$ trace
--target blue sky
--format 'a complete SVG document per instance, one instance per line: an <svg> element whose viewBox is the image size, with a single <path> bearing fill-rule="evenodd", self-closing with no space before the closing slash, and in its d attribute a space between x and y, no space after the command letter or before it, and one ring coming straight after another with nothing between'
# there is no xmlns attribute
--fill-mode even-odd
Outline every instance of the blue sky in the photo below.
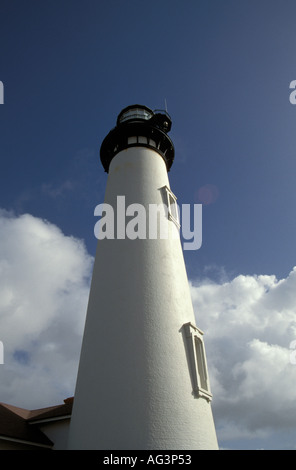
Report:
<svg viewBox="0 0 296 470"><path fill-rule="evenodd" d="M185 257L192 274L209 264L223 265L231 273L263 273L287 275L293 262L296 222L293 216L296 197L294 188L296 161L293 150L295 141L294 128L296 108L289 101L289 82L295 78L294 49L294 2L262 1L163 1L159 2L129 1L81 1L1 2L1 79L4 83L5 105L1 107L1 139L2 169L1 200L5 208L33 212L58 224L64 231L85 239L89 250L94 253L95 243L92 234L93 208L103 197L105 178L99 160L99 147L104 136L114 126L117 115L125 105L140 102L152 108L163 108L165 98L173 121L171 136L176 146L176 159L170 174L171 185L180 203L198 202L197 193L200 187L209 184L217 186L219 196L215 203L204 208L204 241L202 250ZM54 193L46 194L46 188L58 188L66 182L62 193L63 199L56 208Z"/></svg>
<svg viewBox="0 0 296 470"><path fill-rule="evenodd" d="M86 256L94 256L97 241L94 236L94 207L103 201L106 177L99 159L100 143L115 123L121 108L138 102L153 109L164 108L165 99L173 122L171 137L175 145L175 161L169 175L171 186L180 203L203 203L203 242L201 250L184 252L189 277L194 289L206 282L219 288L224 283L234 287L234 279L252 280L256 289L264 276L264 285L288 285L295 262L296 220L295 216L296 196L295 186L296 172L296 107L289 102L289 83L296 78L295 37L296 3L289 0L162 0L149 2L140 0L44 0L38 1L2 0L0 8L0 79L4 85L4 104L0 106L0 149L1 163L0 207L17 222L25 213L39 221L46 219L66 236L84 241ZM229 432L221 437L224 447L241 448L276 447L294 447L296 435L296 420L280 429L270 423L269 434L258 426L253 439L242 432L238 443ZM289 337L277 340L279 346L287 348L294 337L296 302L289 304ZM20 362L19 367L27 365L30 355L24 346L15 347L11 357ZM222 430L224 421L222 404L216 414ZM207 199L207 188L212 190L213 200ZM246 371L248 361L246 357L243 365ZM4 392L2 401L10 399ZM246 425L249 431L255 423ZM22 244L21 234L17 242Z"/></svg>

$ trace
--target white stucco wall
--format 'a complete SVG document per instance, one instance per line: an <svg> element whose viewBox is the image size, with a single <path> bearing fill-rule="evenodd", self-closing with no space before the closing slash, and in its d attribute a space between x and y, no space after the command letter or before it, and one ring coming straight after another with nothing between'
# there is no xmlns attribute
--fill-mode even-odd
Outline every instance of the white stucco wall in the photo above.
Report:
<svg viewBox="0 0 296 470"><path fill-rule="evenodd" d="M182 329L183 324L195 321L180 240L172 235L177 231L176 225L170 221L170 239L158 240L141 239L99 240L97 250L90 295L70 431L69 449L205 449L218 448L210 404L206 399L194 397ZM126 196L126 203L159 204L163 202L163 186L170 186L164 160L156 151L142 147L133 147L119 153L111 162L104 201L116 207L116 195Z"/></svg>
<svg viewBox="0 0 296 470"><path fill-rule="evenodd" d="M53 450L66 450L67 448L69 432L70 418L69 419L65 419L53 421L44 422L38 426L41 431L54 443Z"/></svg>

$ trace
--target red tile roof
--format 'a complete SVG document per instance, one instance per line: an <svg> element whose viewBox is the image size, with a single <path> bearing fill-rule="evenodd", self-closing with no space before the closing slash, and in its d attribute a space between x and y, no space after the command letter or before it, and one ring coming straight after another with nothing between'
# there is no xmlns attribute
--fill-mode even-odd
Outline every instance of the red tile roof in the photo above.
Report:
<svg viewBox="0 0 296 470"><path fill-rule="evenodd" d="M37 426L33 426L34 423L45 420L51 420L62 419L70 416L72 411L73 397L64 400L64 404L35 410L28 410L4 403L0 403L0 439L18 440L36 445L40 445L48 447L52 447L53 443Z"/></svg>
<svg viewBox="0 0 296 470"><path fill-rule="evenodd" d="M38 428L30 426L26 420L26 419L15 413L4 405L0 404L0 438L4 438L10 440L16 440L21 441L35 445L41 445L49 447L53 447L53 442L49 440L45 434L41 432Z"/></svg>
<svg viewBox="0 0 296 470"><path fill-rule="evenodd" d="M73 401L73 397L64 400L64 404L54 406L50 407L31 411L28 417L28 422L32 423L35 421L61 418L63 417L70 416L72 412Z"/></svg>

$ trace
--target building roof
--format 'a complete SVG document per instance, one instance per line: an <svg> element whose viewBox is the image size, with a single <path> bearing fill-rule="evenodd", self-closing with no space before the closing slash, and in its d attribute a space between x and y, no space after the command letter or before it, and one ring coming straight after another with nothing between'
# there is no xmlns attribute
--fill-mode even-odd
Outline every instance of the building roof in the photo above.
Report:
<svg viewBox="0 0 296 470"><path fill-rule="evenodd" d="M73 397L65 399L63 404L58 405L50 407L34 410L30 411L30 414L27 419L29 423L36 423L36 422L60 419L64 419L71 416L73 404Z"/></svg>
<svg viewBox="0 0 296 470"><path fill-rule="evenodd" d="M4 403L0 403L0 439L25 442L25 443L45 447L52 447L54 443L36 426L32 426L35 424L46 421L52 421L69 418L71 415L73 403L73 397L64 400L64 403L59 405L35 410L28 410Z"/></svg>

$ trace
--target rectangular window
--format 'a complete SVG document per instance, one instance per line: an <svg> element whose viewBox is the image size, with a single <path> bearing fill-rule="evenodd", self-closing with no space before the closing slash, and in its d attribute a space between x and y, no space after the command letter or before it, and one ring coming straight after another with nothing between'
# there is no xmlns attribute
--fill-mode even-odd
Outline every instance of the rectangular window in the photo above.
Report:
<svg viewBox="0 0 296 470"><path fill-rule="evenodd" d="M128 137L128 144L136 144L137 142L137 136L130 136L132 137Z"/></svg>
<svg viewBox="0 0 296 470"><path fill-rule="evenodd" d="M197 367L199 378L200 385L201 389L208 391L208 386L207 373L205 361L205 354L204 345L201 339L195 335L194 337L195 345L195 351L196 357Z"/></svg>
<svg viewBox="0 0 296 470"><path fill-rule="evenodd" d="M168 211L168 216L169 220L171 220L180 228L179 216L179 212L177 202L177 198L167 186L163 186L166 192L167 203Z"/></svg>
<svg viewBox="0 0 296 470"><path fill-rule="evenodd" d="M203 332L191 323L190 322L183 325L185 334L188 358L193 391L196 396L205 398L209 401L213 398L210 390L207 367L205 351L203 339Z"/></svg>

